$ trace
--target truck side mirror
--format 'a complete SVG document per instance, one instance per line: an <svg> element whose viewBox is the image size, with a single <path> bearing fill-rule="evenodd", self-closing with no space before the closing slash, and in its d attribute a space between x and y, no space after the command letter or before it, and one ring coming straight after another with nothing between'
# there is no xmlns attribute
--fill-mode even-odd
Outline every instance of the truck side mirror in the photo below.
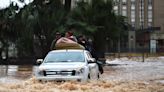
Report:
<svg viewBox="0 0 164 92"><path fill-rule="evenodd" d="M43 61L43 59L37 59L36 63L38 64L36 65L40 65Z"/></svg>

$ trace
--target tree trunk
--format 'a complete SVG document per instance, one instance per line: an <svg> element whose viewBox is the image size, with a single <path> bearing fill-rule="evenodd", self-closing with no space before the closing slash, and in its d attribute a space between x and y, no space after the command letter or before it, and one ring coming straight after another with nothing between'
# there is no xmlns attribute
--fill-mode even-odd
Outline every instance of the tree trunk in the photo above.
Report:
<svg viewBox="0 0 164 92"><path fill-rule="evenodd" d="M70 11L71 7L71 4L72 0L65 0L65 9L68 11Z"/></svg>

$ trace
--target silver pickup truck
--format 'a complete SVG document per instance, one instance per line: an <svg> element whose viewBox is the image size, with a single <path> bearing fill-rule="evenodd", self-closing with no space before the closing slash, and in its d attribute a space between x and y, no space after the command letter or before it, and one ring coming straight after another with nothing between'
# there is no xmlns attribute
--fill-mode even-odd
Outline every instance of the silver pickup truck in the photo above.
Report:
<svg viewBox="0 0 164 92"><path fill-rule="evenodd" d="M96 61L87 50L75 50L71 49L67 50L66 49L64 50L54 50L49 52L45 58L46 59L38 59L37 62L40 63L40 64L35 74L36 78L39 80L72 80L83 81L87 81L89 79L98 79L100 75L97 63L96 62Z"/></svg>

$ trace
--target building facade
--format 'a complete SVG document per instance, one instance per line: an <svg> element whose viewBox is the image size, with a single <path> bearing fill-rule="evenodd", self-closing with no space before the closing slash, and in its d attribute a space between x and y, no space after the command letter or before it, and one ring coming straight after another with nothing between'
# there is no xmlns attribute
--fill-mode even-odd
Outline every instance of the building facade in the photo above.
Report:
<svg viewBox="0 0 164 92"><path fill-rule="evenodd" d="M131 25L131 29L129 33L129 49L132 50L140 49L140 50L144 51L144 50L152 52L160 52L164 51L164 11L164 0L114 0L114 10L116 14L121 15L126 17L126 21Z"/></svg>
<svg viewBox="0 0 164 92"><path fill-rule="evenodd" d="M153 39L157 40L157 46L161 52L164 52L164 0L154 0L154 10L153 8L154 12L153 14L154 14L153 20L154 18L154 21L153 26L158 27L160 27L160 31L158 31L153 35L151 35L151 39Z"/></svg>

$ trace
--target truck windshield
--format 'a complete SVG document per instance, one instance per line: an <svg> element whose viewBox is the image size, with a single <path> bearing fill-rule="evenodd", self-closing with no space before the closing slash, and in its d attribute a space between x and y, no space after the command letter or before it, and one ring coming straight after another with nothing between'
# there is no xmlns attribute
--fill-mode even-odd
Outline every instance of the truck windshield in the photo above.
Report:
<svg viewBox="0 0 164 92"><path fill-rule="evenodd" d="M53 53L49 53L46 57L44 62L47 63L62 62L84 62L84 56L83 52L51 52Z"/></svg>

